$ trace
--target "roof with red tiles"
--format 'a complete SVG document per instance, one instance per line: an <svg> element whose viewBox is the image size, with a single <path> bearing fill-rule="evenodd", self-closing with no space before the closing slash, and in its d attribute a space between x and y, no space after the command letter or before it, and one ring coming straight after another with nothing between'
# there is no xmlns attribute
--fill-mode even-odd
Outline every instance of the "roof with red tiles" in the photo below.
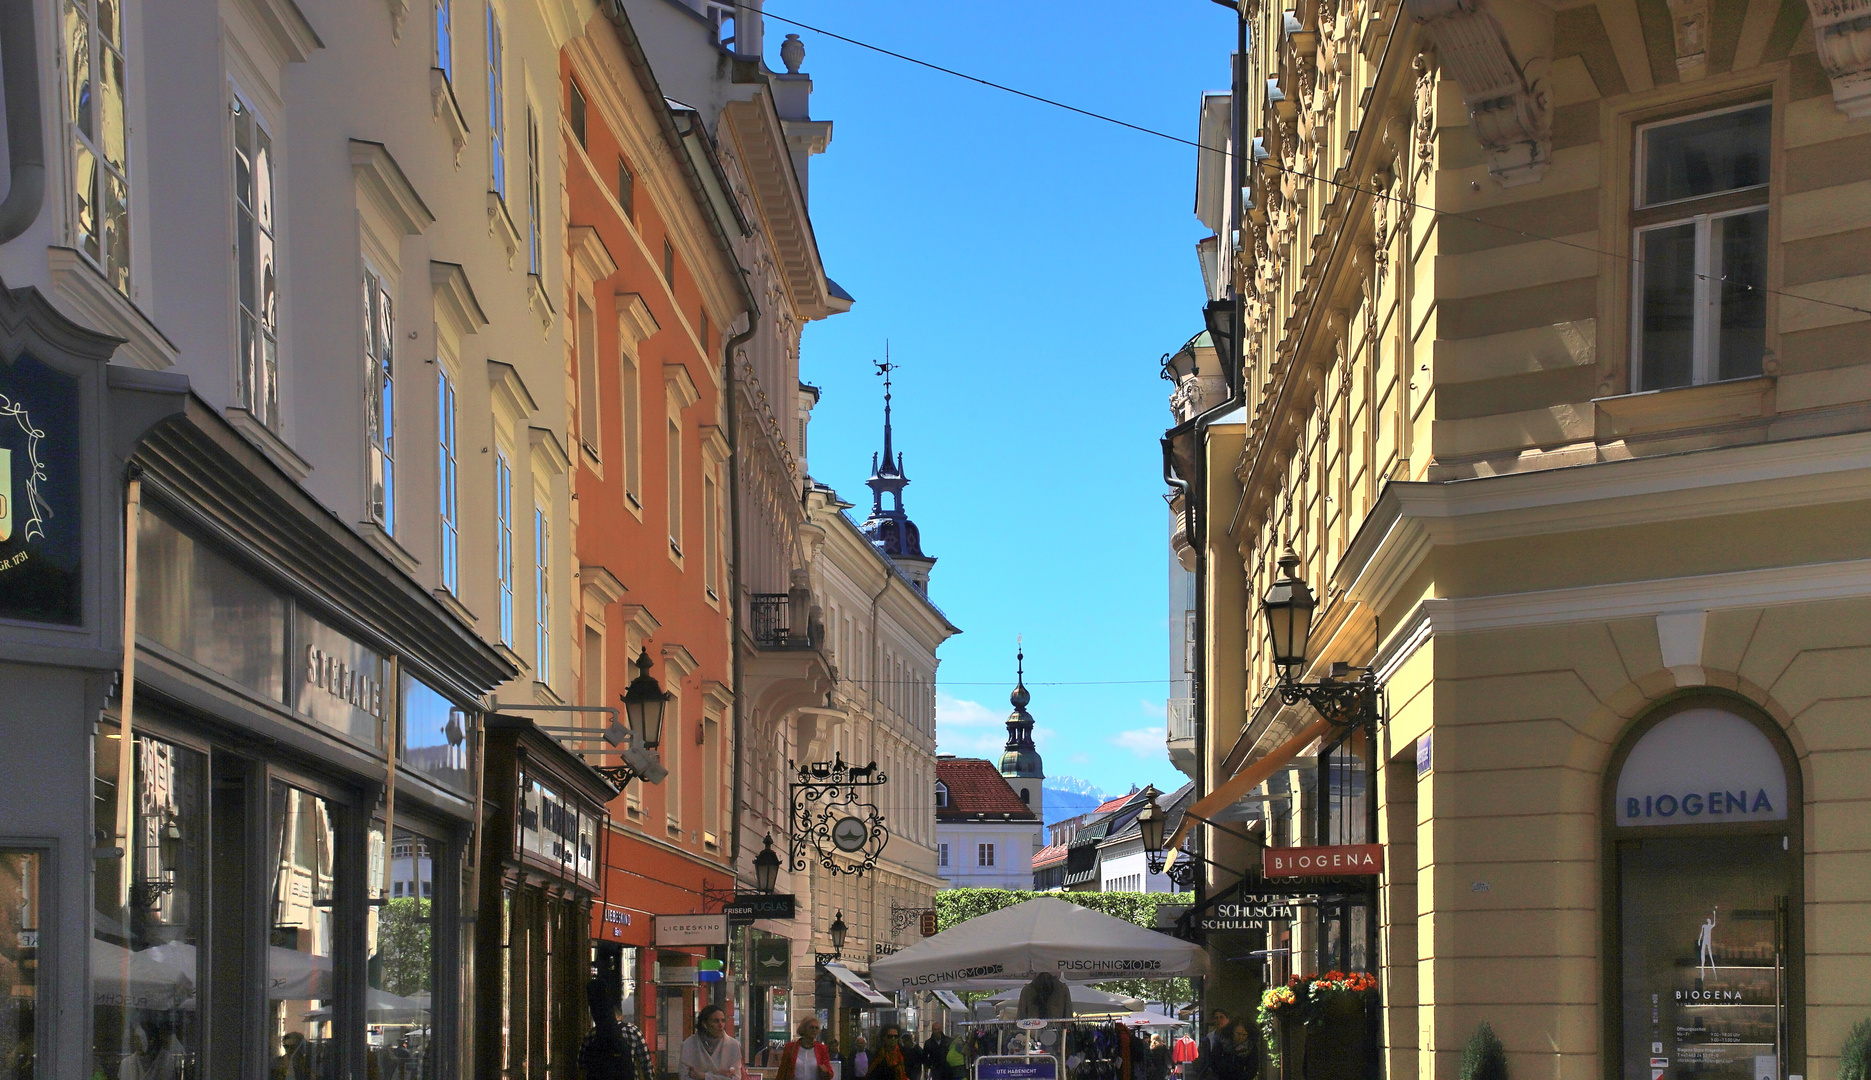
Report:
<svg viewBox="0 0 1871 1080"><path fill-rule="evenodd" d="M992 763L983 759L939 757L937 761L937 779L948 791L947 806L937 806L937 821L1038 821L1037 817Z"/></svg>
<svg viewBox="0 0 1871 1080"><path fill-rule="evenodd" d="M1062 861L1066 858L1067 845L1051 845L1043 848L1035 854L1032 860L1033 868L1037 870L1044 865Z"/></svg>
<svg viewBox="0 0 1871 1080"><path fill-rule="evenodd" d="M1092 813L1101 813L1119 809L1129 802L1136 793L1135 788L1132 791L1108 800L1098 805Z"/></svg>

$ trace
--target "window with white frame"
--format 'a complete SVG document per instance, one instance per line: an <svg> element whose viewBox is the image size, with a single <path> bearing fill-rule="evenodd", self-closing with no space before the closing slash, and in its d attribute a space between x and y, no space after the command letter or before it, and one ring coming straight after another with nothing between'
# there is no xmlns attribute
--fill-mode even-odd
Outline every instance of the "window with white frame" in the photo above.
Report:
<svg viewBox="0 0 1871 1080"><path fill-rule="evenodd" d="M682 508L681 430L676 421L672 419L668 422L667 435L667 458L668 474L667 483L668 501L667 512L669 542L672 553L680 559L682 555Z"/></svg>
<svg viewBox="0 0 1871 1080"><path fill-rule="evenodd" d="M600 458L599 374L596 354L597 340L595 315L589 303L581 296L576 300L574 328L576 361L578 376L578 432L583 448L595 458Z"/></svg>
<svg viewBox="0 0 1871 1080"><path fill-rule="evenodd" d="M504 202L507 190L505 169L506 135L504 84L504 46L501 26L494 6L490 3L486 10L486 49L487 61L488 125L490 145L490 188Z"/></svg>
<svg viewBox="0 0 1871 1080"><path fill-rule="evenodd" d="M394 351L395 332L394 305L387 280L368 267L363 273L361 302L363 306L364 330L365 416L369 458L367 499L369 516L390 535L396 532L395 508Z"/></svg>
<svg viewBox="0 0 1871 1080"><path fill-rule="evenodd" d="M944 784L938 782L935 789L935 805L939 808L946 808L949 803L949 795L948 790Z"/></svg>
<svg viewBox="0 0 1871 1080"><path fill-rule="evenodd" d="M121 0L68 0L59 34L65 50L68 113L77 245L121 294L130 295L131 234L124 26Z"/></svg>
<svg viewBox="0 0 1871 1080"><path fill-rule="evenodd" d="M237 302L239 307L238 354L239 401L251 415L269 429L278 430L280 419L278 396L278 323L272 141L270 134L248 102L235 95L230 106L233 124Z"/></svg>
<svg viewBox="0 0 1871 1080"><path fill-rule="evenodd" d="M442 72L445 79L452 83L453 67L452 0L433 0L435 40L434 67Z"/></svg>
<svg viewBox="0 0 1871 1080"><path fill-rule="evenodd" d="M533 544L534 548L535 646L535 680L542 683L551 683L551 613L550 534L547 514L544 508L535 504Z"/></svg>
<svg viewBox="0 0 1871 1080"><path fill-rule="evenodd" d="M720 724L717 717L705 715L702 728L703 786L704 809L703 814L704 842L711 845L718 844L721 830L721 755Z"/></svg>
<svg viewBox="0 0 1871 1080"><path fill-rule="evenodd" d="M641 427L639 369L635 357L627 350L620 350L619 376L621 384L621 434L623 442L625 498L635 507L641 508L642 477L641 472Z"/></svg>
<svg viewBox="0 0 1871 1080"><path fill-rule="evenodd" d="M526 112L527 219L528 273L541 276L543 265L542 235L541 148L539 126L534 110L529 106Z"/></svg>
<svg viewBox="0 0 1871 1080"><path fill-rule="evenodd" d="M460 524L458 478L458 435L456 393L453 380L447 370L438 364L437 397L438 457L438 509L440 521L440 574L443 587L452 594L459 594L459 532Z"/></svg>
<svg viewBox="0 0 1871 1080"><path fill-rule="evenodd" d="M1769 186L1772 130L1772 103L1758 102L1642 125L1636 129L1636 179L1632 215L1634 268L1633 356L1634 390L1657 390L1761 375L1765 350Z"/></svg>
<svg viewBox="0 0 1871 1080"><path fill-rule="evenodd" d="M513 481L510 461L505 450L501 449L495 454L496 565L499 594L500 641L509 647L513 644L514 592Z"/></svg>
<svg viewBox="0 0 1871 1080"><path fill-rule="evenodd" d="M995 845L991 843L978 843L977 848L977 866L981 868L991 868L995 866Z"/></svg>
<svg viewBox="0 0 1871 1080"><path fill-rule="evenodd" d="M704 475L703 495L704 587L709 600L719 600L719 576L718 566L720 546L717 539L720 516L718 505L718 486L711 472Z"/></svg>

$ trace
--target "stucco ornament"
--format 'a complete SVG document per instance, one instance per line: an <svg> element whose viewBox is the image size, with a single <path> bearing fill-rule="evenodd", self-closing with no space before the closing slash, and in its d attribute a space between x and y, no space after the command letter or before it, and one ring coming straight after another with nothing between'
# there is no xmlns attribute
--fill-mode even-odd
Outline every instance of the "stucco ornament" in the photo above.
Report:
<svg viewBox="0 0 1871 1080"><path fill-rule="evenodd" d="M781 58L788 74L796 74L800 73L805 57L805 48L798 34L790 33L785 36L780 52Z"/></svg>
<svg viewBox="0 0 1871 1080"><path fill-rule="evenodd" d="M1847 115L1856 118L1871 116L1871 0L1807 0L1814 32L1817 58L1832 82L1835 105Z"/></svg>
<svg viewBox="0 0 1871 1080"><path fill-rule="evenodd" d="M1504 188L1539 181L1551 160L1551 105L1545 75L1547 58L1518 59L1500 23L1483 0L1405 0L1406 9L1435 42L1443 69L1461 86L1473 133L1489 155L1489 171Z"/></svg>

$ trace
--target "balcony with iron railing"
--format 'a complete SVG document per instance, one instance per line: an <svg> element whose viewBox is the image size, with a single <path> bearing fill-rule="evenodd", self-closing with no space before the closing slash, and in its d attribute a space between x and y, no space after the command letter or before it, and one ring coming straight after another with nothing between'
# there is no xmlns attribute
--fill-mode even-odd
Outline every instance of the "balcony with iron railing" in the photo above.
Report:
<svg viewBox="0 0 1871 1080"><path fill-rule="evenodd" d="M756 647L772 650L807 650L813 647L806 612L795 612L790 593L756 593L751 595L749 624Z"/></svg>
<svg viewBox="0 0 1871 1080"><path fill-rule="evenodd" d="M1191 778L1195 779L1199 748L1196 742L1196 732L1194 702L1192 698L1172 698L1167 702L1166 719L1166 747L1172 766Z"/></svg>

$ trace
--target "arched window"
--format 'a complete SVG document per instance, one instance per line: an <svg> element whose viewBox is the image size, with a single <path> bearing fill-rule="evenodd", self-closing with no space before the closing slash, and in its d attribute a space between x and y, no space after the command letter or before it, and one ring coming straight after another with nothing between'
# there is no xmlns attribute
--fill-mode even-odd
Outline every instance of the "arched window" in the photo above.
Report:
<svg viewBox="0 0 1871 1080"><path fill-rule="evenodd" d="M1699 1080L1781 1080L1804 1073L1801 793L1797 763L1778 726L1739 700L1698 698L1665 706L1634 726L1612 760L1605 789L1607 990L1607 1050L1622 1080L1646 1080L1692 1074Z"/></svg>

